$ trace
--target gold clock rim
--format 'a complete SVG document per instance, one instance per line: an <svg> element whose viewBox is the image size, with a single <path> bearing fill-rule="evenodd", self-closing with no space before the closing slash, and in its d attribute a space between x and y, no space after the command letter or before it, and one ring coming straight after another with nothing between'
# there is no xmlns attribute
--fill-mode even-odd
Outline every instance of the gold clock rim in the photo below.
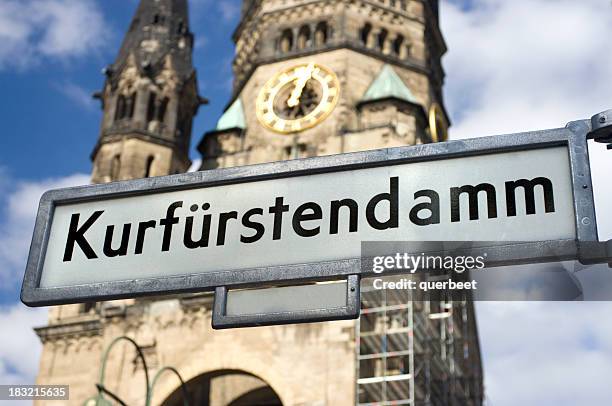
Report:
<svg viewBox="0 0 612 406"><path fill-rule="evenodd" d="M284 135L289 135L298 133L314 127L323 121L332 113L336 106L339 99L341 90L339 81L337 76L333 70L326 66L315 62L315 67L319 68L332 77L332 83L337 90L332 101L329 103L330 107L323 112L323 114L311 123L303 126L298 130L279 130L268 124L263 118L262 107L265 103L263 99L266 93L271 93L271 91L265 92L274 88L272 84L278 81L281 76L293 71L299 67L308 66L310 62L295 64L278 72L266 82L260 91L256 103L256 115L260 124L270 131ZM296 120L284 120L287 121L297 121L305 119L303 118Z"/></svg>
<svg viewBox="0 0 612 406"><path fill-rule="evenodd" d="M433 142L445 142L448 138L448 125L444 116L444 112L439 104L434 102L431 105L429 109L429 125L431 137ZM442 134L438 134L438 126L437 124L440 117L443 121L445 127Z"/></svg>

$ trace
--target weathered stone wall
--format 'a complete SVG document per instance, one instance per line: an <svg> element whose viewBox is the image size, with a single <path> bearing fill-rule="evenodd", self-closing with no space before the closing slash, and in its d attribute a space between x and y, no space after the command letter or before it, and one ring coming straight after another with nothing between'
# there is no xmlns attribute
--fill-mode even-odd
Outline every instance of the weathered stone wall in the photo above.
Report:
<svg viewBox="0 0 612 406"><path fill-rule="evenodd" d="M214 331L211 327L211 296L201 296L198 300L181 298L153 301L127 301L107 302L100 306L97 313L62 318L62 323L52 323L38 333L43 337L44 349L37 383L70 385L71 399L66 405L80 405L86 399L96 394L95 384L99 378L102 352L117 336L126 335L134 339L143 349L152 376L162 365L170 365L178 369L186 381L217 371L239 371L253 375L273 388L284 405L354 405L355 364L355 323L351 321ZM144 373L132 347L119 342L111 351L106 369L105 386L117 394L129 404L144 404ZM222 398L233 399L245 391L244 386L222 380L212 381L211 400ZM178 383L173 375L169 374L162 377L155 389L154 404L160 404L177 389Z"/></svg>

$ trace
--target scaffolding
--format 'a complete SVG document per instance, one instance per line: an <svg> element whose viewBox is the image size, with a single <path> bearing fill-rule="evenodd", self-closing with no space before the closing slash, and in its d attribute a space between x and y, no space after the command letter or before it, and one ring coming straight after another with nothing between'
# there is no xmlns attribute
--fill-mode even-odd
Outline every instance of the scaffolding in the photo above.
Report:
<svg viewBox="0 0 612 406"><path fill-rule="evenodd" d="M371 278L362 281L361 294L361 316L356 326L357 386L358 406L411 405L415 406L482 405L483 395L481 361L473 305L468 296L454 301L447 298L440 300L428 300L409 290L374 289Z"/></svg>

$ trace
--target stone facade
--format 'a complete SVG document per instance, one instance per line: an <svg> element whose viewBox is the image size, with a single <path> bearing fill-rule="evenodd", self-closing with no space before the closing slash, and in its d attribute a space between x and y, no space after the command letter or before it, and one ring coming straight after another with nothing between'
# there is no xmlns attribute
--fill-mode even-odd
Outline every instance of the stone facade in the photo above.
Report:
<svg viewBox="0 0 612 406"><path fill-rule="evenodd" d="M304 157L333 154L430 142L426 113L434 102L443 106L442 93L443 72L439 61L446 48L438 27L436 12L429 2L417 1L369 1L365 0L293 1L249 1L243 12L243 19L235 33L236 53L234 64L234 99L239 98L244 108L246 131L214 131L207 134L198 148L204 154L203 169L259 163L292 158L296 155L292 149L299 145L298 157ZM255 112L257 96L263 84L275 74L297 64L315 62L331 69L338 76L340 83L340 100L330 116L320 124L293 137L282 136L267 129L258 122ZM391 65L415 98L415 106L393 100L380 100L366 104L360 103L368 88L379 74L385 64Z"/></svg>
<svg viewBox="0 0 612 406"><path fill-rule="evenodd" d="M134 339L142 348L151 374L166 364L175 367L190 386L193 395L202 396L198 391L205 389L211 405L229 405L238 398L246 398L261 388L271 388L283 405L349 405L354 403L354 338L354 323L349 321L218 331L212 330L211 323L212 296L208 295L191 295L160 300L117 301L98 304L88 313L83 313L83 306L66 306L54 308L48 326L36 330L45 344L37 382L41 384L70 384L71 399L65 405L79 405L97 393L95 383L99 382L99 371L103 352L116 337L126 335ZM119 343L109 355L104 383L106 387L118 395L129 405L145 404L144 372L133 348ZM172 374L163 375L154 391L153 404L180 404L178 381ZM269 401L270 393L263 398ZM62 405L57 400L52 405ZM67 310L74 310L71 316Z"/></svg>
<svg viewBox="0 0 612 406"><path fill-rule="evenodd" d="M234 90L232 103L241 102L230 114L244 115L238 120L226 117L215 131L208 132L199 146L205 169L431 142L427 114L432 103L443 106L442 93L443 72L439 61L446 48L437 24L437 0L378 1L358 0L244 0L240 25L235 30ZM54 405L79 405L96 394L103 352L116 337L125 335L135 340L141 347L152 375L163 366L175 367L187 383L195 404L222 406L230 405L345 406L357 404L359 323L348 321L217 331L211 329L212 296L208 293L52 307L48 325L36 330L44 345L37 384L70 384L71 401L50 403ZM197 93L196 73L191 65L192 36L189 31L186 0L142 0L116 62L106 70L107 80L100 95L104 112L99 140L93 152L93 183L185 172L190 164L188 156L192 119L203 100ZM267 131L257 120L254 103L263 84L278 71L299 63L313 61L332 69L339 78L341 89L338 105L321 124L291 137ZM133 348L119 343L109 355L103 385L131 405L145 404L145 374ZM391 67L415 99L407 100L391 95L364 101L364 96L386 65ZM177 377L167 374L161 376L153 396L153 405L179 405L183 403Z"/></svg>

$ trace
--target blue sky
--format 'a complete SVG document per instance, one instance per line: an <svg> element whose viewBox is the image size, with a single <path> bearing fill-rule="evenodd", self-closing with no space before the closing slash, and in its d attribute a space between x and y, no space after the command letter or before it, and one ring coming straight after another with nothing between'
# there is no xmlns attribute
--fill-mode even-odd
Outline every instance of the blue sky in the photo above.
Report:
<svg viewBox="0 0 612 406"><path fill-rule="evenodd" d="M21 67L8 64L0 71L0 120L4 123L2 146L0 150L0 165L12 175L17 175L22 179L38 179L42 177L55 177L76 172L90 172L89 156L97 138L101 113L98 103L89 97L94 92L102 88L104 78L100 70L113 61L136 5L136 1L114 0L93 2L105 25L96 33L103 36L104 41L92 41L92 48L82 53L76 50L72 53L38 57ZM204 132L214 127L218 117L228 100L231 80L231 60L233 53L231 34L238 18L239 2L234 1L222 6L216 1L198 1L192 8L192 28L197 38L194 63L198 70L201 93L212 101L210 105L202 107L194 123L192 157L198 157L195 146ZM44 32L33 33L29 43L37 41ZM45 28L37 27L40 32Z"/></svg>
<svg viewBox="0 0 612 406"><path fill-rule="evenodd" d="M137 0L0 0L0 217L0 383L30 383L36 373L40 344L30 327L45 324L46 309L27 309L18 303L18 294L38 199L46 189L87 183L91 167L89 155L97 139L101 112L89 95L103 86L102 68L113 61L136 4ZM443 62L447 73L445 96L452 119L451 138L455 139L563 126L569 121L586 117L612 107L612 43L612 7L609 0L441 0L441 25L450 49ZM487 393L493 405L541 405L612 404L608 381L612 373L612 323L606 323L612 311L611 303L519 303L477 304L485 366ZM194 60L198 73L201 94L211 100L211 104L202 107L194 123L193 146L206 130L212 129L230 97L232 47L231 36L239 14L239 0L192 0L191 27L197 37ZM591 153L601 238L612 239L612 194L609 178L612 168L612 153L593 146ZM12 326L10 334L2 333L5 326ZM192 147L192 160L199 157Z"/></svg>
<svg viewBox="0 0 612 406"><path fill-rule="evenodd" d="M124 35L137 5L137 0L78 1L42 1L49 5L40 19L18 18L12 27L8 22L4 29L29 33L18 39L0 28L0 40L4 35L14 42L0 47L0 119L4 123L0 153L0 191L4 192L0 198L0 219L11 217L9 210L9 195L28 183L51 179L59 179L76 174L88 174L91 170L90 154L97 140L101 116L100 104L90 96L95 92L102 89L104 81L102 69L114 61ZM205 132L212 129L229 100L231 90L233 45L231 35L239 17L240 1L221 2L197 0L191 3L191 27L196 37L194 63L198 71L200 94L210 100L210 104L201 107L194 123L191 154L192 160L200 157L195 147ZM14 302L17 296L18 278L0 279L0 304ZM11 12L32 12L27 7L37 3L9 1L6 5L0 5L0 13L4 7L7 14L0 17L0 25ZM77 11L70 14L60 8L77 4ZM76 32L71 32L68 26L76 26ZM60 17L59 12L65 12L69 17ZM13 2L14 10L9 9Z"/></svg>

